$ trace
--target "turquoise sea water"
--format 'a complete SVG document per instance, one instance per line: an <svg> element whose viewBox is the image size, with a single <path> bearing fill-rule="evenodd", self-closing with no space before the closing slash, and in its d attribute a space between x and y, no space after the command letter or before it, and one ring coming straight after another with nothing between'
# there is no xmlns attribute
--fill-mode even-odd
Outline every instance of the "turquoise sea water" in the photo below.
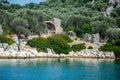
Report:
<svg viewBox="0 0 120 80"><path fill-rule="evenodd" d="M78 59L80 58L74 59L56 59L58 58L52 59L46 58L43 58L39 59L0 59L0 80L120 80L120 60L113 60L105 59L107 60L99 59Z"/></svg>

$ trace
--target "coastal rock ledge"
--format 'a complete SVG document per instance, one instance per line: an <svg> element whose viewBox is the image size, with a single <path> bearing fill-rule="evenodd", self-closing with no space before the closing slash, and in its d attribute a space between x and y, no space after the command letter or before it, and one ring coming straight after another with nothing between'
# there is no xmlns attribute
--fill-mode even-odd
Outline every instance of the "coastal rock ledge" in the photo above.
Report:
<svg viewBox="0 0 120 80"><path fill-rule="evenodd" d="M4 49L2 48L0 48L0 58L10 59L15 58L68 58L66 57L74 58L102 58L115 59L116 58L113 52L103 52L96 49L92 49L90 50L86 49L79 52L73 52L73 51L66 55L64 54L60 54L60 55L55 53L53 50L49 49L48 48L48 53L42 52L38 52L35 48L31 49L23 49L19 51L14 50L12 49L4 51Z"/></svg>

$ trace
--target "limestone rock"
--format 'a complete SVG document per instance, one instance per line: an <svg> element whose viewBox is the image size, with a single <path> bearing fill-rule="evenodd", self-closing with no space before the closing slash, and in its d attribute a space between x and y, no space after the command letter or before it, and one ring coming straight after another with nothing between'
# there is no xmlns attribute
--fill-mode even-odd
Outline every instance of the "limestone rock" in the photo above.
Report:
<svg viewBox="0 0 120 80"><path fill-rule="evenodd" d="M73 31L69 31L68 34L71 38L72 37L76 38L76 33Z"/></svg>
<svg viewBox="0 0 120 80"><path fill-rule="evenodd" d="M1 24L0 26L0 35L4 34L3 33L3 30Z"/></svg>
<svg viewBox="0 0 120 80"><path fill-rule="evenodd" d="M111 6L107 8L106 11L105 16L109 16L113 9L114 9L113 6Z"/></svg>
<svg viewBox="0 0 120 80"><path fill-rule="evenodd" d="M6 43L0 43L0 48L8 49L9 45Z"/></svg>
<svg viewBox="0 0 120 80"><path fill-rule="evenodd" d="M111 6L116 7L120 4L120 0L109 0L110 7Z"/></svg>
<svg viewBox="0 0 120 80"><path fill-rule="evenodd" d="M109 0L109 7L106 9L105 16L109 16L114 8L119 7L120 7L120 0Z"/></svg>
<svg viewBox="0 0 120 80"><path fill-rule="evenodd" d="M0 48L3 48L3 46L1 42L0 44Z"/></svg>
<svg viewBox="0 0 120 80"><path fill-rule="evenodd" d="M12 43L9 47L9 50L12 50L10 49L18 51L18 46L15 42L13 45Z"/></svg>
<svg viewBox="0 0 120 80"><path fill-rule="evenodd" d="M4 54L4 49L2 48L0 48L0 56L3 52Z"/></svg>

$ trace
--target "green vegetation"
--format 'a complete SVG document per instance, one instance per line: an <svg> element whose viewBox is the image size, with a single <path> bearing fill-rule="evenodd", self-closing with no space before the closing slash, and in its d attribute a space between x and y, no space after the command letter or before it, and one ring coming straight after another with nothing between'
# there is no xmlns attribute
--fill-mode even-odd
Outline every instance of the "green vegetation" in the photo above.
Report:
<svg viewBox="0 0 120 80"><path fill-rule="evenodd" d="M73 41L66 35L64 34L57 34L59 35L55 35L46 39L47 38L43 38L41 37L32 39L27 42L27 45L31 45L29 46L37 48L38 52L39 51L47 52L47 48L53 49L57 54L64 53L64 54L68 54L71 50L70 46L66 43Z"/></svg>
<svg viewBox="0 0 120 80"><path fill-rule="evenodd" d="M56 34L58 35L54 35L53 38L55 38L60 39L60 38L66 42L66 43L70 43L74 41L71 39L70 38L67 34Z"/></svg>
<svg viewBox="0 0 120 80"><path fill-rule="evenodd" d="M80 51L86 48L84 43L80 43L80 44L71 45L73 46L71 47L73 51L78 52L76 51Z"/></svg>
<svg viewBox="0 0 120 80"><path fill-rule="evenodd" d="M0 43L8 43L10 45L16 42L13 41L13 40L3 35L0 35Z"/></svg>
<svg viewBox="0 0 120 80"><path fill-rule="evenodd" d="M74 31L74 26L70 26L68 27L67 27L66 31Z"/></svg>
<svg viewBox="0 0 120 80"><path fill-rule="evenodd" d="M36 34L40 35L42 33L46 31L46 26L44 21L53 19L55 17L60 18L62 21L62 26L66 32L67 31L73 30L75 33L76 31L77 36L81 36L85 33L94 33L99 32L102 39L104 39L106 36L106 30L112 27L119 25L119 19L120 18L116 19L113 17L105 17L103 13L108 5L108 0L95 0L95 2L93 5L91 2L92 0L54 0L48 0L44 2L39 3L41 4L30 3L25 5L26 6L21 6L17 4L5 5L0 4L1 9L0 10L0 19L1 17L0 23L8 34L15 33L16 33L15 27L13 24L16 24L15 20L19 18L22 22L26 21L28 25L26 26L21 26L21 24L15 26L19 26L18 28L21 27L20 31L24 29L26 33L19 33L22 34L27 34L25 35L32 34ZM118 9L114 11L118 16L119 10L119 9ZM114 23L117 21L118 24ZM103 26L105 27L102 27Z"/></svg>
<svg viewBox="0 0 120 80"><path fill-rule="evenodd" d="M112 44L108 42L107 43L99 48L99 50L104 51L112 51L116 54L120 54L120 46L117 46Z"/></svg>
<svg viewBox="0 0 120 80"><path fill-rule="evenodd" d="M48 0L44 2L38 3L40 4L31 3L27 4L24 6L22 6L18 4L13 4L7 5L10 3L6 0L1 0L0 3L0 25L1 23L3 30L4 28L4 34L13 34L13 33L17 34L17 35L20 40L22 34L25 38L29 35L36 35L34 34L40 35L45 32L46 32L47 28L46 27L45 21L50 20L52 20L54 17L59 18L60 18L62 22L62 26L64 31L74 31L78 37L82 37L84 33L90 33L88 34L95 33L99 33L102 40L107 40L112 44L119 47L120 45L120 7L115 7L110 16L104 16L104 13L106 9L109 5L109 0L95 0L94 4L93 2L92 4L92 0ZM52 47L58 53L63 53L63 52L67 53L70 51L68 43L73 42L65 35L61 34L56 36L54 36L47 39L45 43L49 43L48 45L53 45L49 47L51 48ZM45 46L43 45L36 46L31 44L35 44L33 43L28 43L34 47L39 47L38 50L40 51L45 50L46 52L47 45ZM35 38L35 42L37 42L40 40L36 40ZM109 49L112 50L115 52L115 50L113 49ZM60 42L64 44L65 45L60 44ZM59 51L61 48L62 52ZM65 52L64 49L67 49ZM55 42L58 41L59 43ZM77 47L74 48L77 49ZM115 49L117 49L116 46ZM43 46L43 50L42 47L42 46Z"/></svg>
<svg viewBox="0 0 120 80"><path fill-rule="evenodd" d="M88 49L93 49L93 47L91 46L89 46Z"/></svg>
<svg viewBox="0 0 120 80"><path fill-rule="evenodd" d="M32 47L37 48L38 51L41 52L39 51L47 52L47 48L50 48L50 45L47 39L42 37L38 37L40 38L34 38L30 40L28 40L27 45L30 45Z"/></svg>
<svg viewBox="0 0 120 80"><path fill-rule="evenodd" d="M92 28L89 24L85 24L83 25L82 26L82 30L83 34L87 33L91 34L92 32Z"/></svg>
<svg viewBox="0 0 120 80"><path fill-rule="evenodd" d="M54 37L49 37L48 40L50 44L52 49L57 53L60 54L60 53L67 54L71 51L70 45L68 45L66 41L63 40L65 39L55 37L53 36Z"/></svg>

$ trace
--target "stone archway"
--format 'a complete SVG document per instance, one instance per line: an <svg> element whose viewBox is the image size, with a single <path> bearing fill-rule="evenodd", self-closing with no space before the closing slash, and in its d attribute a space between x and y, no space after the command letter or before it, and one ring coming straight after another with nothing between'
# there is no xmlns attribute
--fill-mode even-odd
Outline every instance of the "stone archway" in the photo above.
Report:
<svg viewBox="0 0 120 80"><path fill-rule="evenodd" d="M55 25L49 22L45 23L47 24L47 27L49 31L55 32Z"/></svg>
<svg viewBox="0 0 120 80"><path fill-rule="evenodd" d="M63 32L63 28L61 26L61 20L57 18L53 18L53 20L49 21L45 21L45 22L47 25L47 30L48 28L47 35L47 36L51 36L55 34L59 34Z"/></svg>
<svg viewBox="0 0 120 80"><path fill-rule="evenodd" d="M46 22L48 30L48 35L52 35L56 34L56 30L55 26L52 22L48 21Z"/></svg>

